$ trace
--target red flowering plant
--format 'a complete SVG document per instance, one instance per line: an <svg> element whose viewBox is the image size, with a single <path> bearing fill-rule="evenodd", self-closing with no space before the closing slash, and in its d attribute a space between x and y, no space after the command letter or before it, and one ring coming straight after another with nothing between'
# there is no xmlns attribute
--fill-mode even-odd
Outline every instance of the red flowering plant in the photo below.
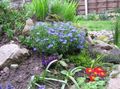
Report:
<svg viewBox="0 0 120 89"><path fill-rule="evenodd" d="M92 60L92 62L91 67L85 68L85 72L90 81L95 81L95 80L98 76L100 79L106 77L107 74L105 70L100 66L101 62L101 60L103 56L99 55L101 56L99 56L94 60ZM103 62L102 64L104 64ZM98 65L99 65L99 66L98 67Z"/></svg>
<svg viewBox="0 0 120 89"><path fill-rule="evenodd" d="M101 67L96 67L94 68L87 68L85 69L85 73L86 73L90 81L95 81L96 76L97 77L102 78L106 77L106 71Z"/></svg>

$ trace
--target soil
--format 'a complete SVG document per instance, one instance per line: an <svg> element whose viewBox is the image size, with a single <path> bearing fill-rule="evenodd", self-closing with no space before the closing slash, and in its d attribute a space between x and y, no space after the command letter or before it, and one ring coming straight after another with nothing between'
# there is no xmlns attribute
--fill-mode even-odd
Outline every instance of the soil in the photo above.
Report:
<svg viewBox="0 0 120 89"><path fill-rule="evenodd" d="M41 61L39 55L38 55L34 53L29 59L19 65L19 67L15 69L13 68L8 67L8 70L5 72L4 73L5 67L4 69L0 71L0 83L4 86L8 83L6 82L10 82L15 88L16 89L26 89L29 83L31 76L36 74L40 74L42 71L42 66Z"/></svg>

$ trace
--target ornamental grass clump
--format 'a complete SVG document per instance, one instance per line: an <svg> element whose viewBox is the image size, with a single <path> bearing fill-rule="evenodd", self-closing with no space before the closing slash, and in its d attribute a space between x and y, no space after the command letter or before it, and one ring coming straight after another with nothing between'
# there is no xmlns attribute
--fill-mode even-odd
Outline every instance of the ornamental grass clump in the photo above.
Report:
<svg viewBox="0 0 120 89"><path fill-rule="evenodd" d="M77 7L77 3L76 2L72 0L73 1L67 0L62 1L64 0L53 0L53 4L52 2L50 10L51 12L49 13L54 14L55 14L61 17L61 19L63 19L65 21L73 21L75 19Z"/></svg>
<svg viewBox="0 0 120 89"><path fill-rule="evenodd" d="M32 8L33 6L33 10L38 20L44 20L48 14L49 7L48 4L48 0L32 0L32 6L33 4Z"/></svg>
<svg viewBox="0 0 120 89"><path fill-rule="evenodd" d="M61 22L47 23L41 22L37 24L36 25L32 31L31 29L30 36L26 37L23 39L21 39L22 42L30 47L34 47L35 48L40 52L44 52L48 54L52 54L56 53L63 54L70 53L74 53L76 51L78 52L79 51L84 47L85 39L85 33L84 31L80 31L80 29L75 27L76 26L73 26L71 22L63 23L65 22Z"/></svg>
<svg viewBox="0 0 120 89"><path fill-rule="evenodd" d="M47 20L48 17L52 15L54 15L60 18L60 22L61 20L66 21L74 21L76 16L77 4L77 2L72 0L73 1L69 0L63 0L65 1L61 0L32 0L31 9L36 17L37 17L37 20L41 20L43 21Z"/></svg>

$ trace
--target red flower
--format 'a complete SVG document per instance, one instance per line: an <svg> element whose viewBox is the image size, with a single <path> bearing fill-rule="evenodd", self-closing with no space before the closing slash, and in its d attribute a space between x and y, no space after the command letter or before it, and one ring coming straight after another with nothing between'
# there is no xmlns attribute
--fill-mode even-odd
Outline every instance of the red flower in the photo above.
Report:
<svg viewBox="0 0 120 89"><path fill-rule="evenodd" d="M87 73L85 74L91 74L93 70L91 69L93 68L86 68L85 72Z"/></svg>
<svg viewBox="0 0 120 89"><path fill-rule="evenodd" d="M100 72L104 72L104 71L101 67L98 67L94 68L94 71L98 73Z"/></svg>
<svg viewBox="0 0 120 89"><path fill-rule="evenodd" d="M92 76L89 76L90 81L95 81L95 76L91 75Z"/></svg>
<svg viewBox="0 0 120 89"><path fill-rule="evenodd" d="M105 72L101 72L97 75L100 77L105 77L106 75L106 73Z"/></svg>

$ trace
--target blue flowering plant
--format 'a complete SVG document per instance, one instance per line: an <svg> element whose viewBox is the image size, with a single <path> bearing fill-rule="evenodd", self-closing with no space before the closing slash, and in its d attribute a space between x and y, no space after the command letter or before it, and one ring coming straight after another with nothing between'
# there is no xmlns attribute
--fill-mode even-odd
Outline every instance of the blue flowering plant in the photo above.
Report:
<svg viewBox="0 0 120 89"><path fill-rule="evenodd" d="M48 23L42 22L38 22L33 28L31 31L29 36L25 37L22 40L21 38L21 42L29 46L29 47L33 47L34 49L39 51L40 52L44 52L48 54L52 54L56 53L61 54L72 53L76 51L81 51L79 50L83 49L85 41L85 32L83 31L81 31L81 29L76 27L70 22L65 23L63 22L58 22Z"/></svg>

